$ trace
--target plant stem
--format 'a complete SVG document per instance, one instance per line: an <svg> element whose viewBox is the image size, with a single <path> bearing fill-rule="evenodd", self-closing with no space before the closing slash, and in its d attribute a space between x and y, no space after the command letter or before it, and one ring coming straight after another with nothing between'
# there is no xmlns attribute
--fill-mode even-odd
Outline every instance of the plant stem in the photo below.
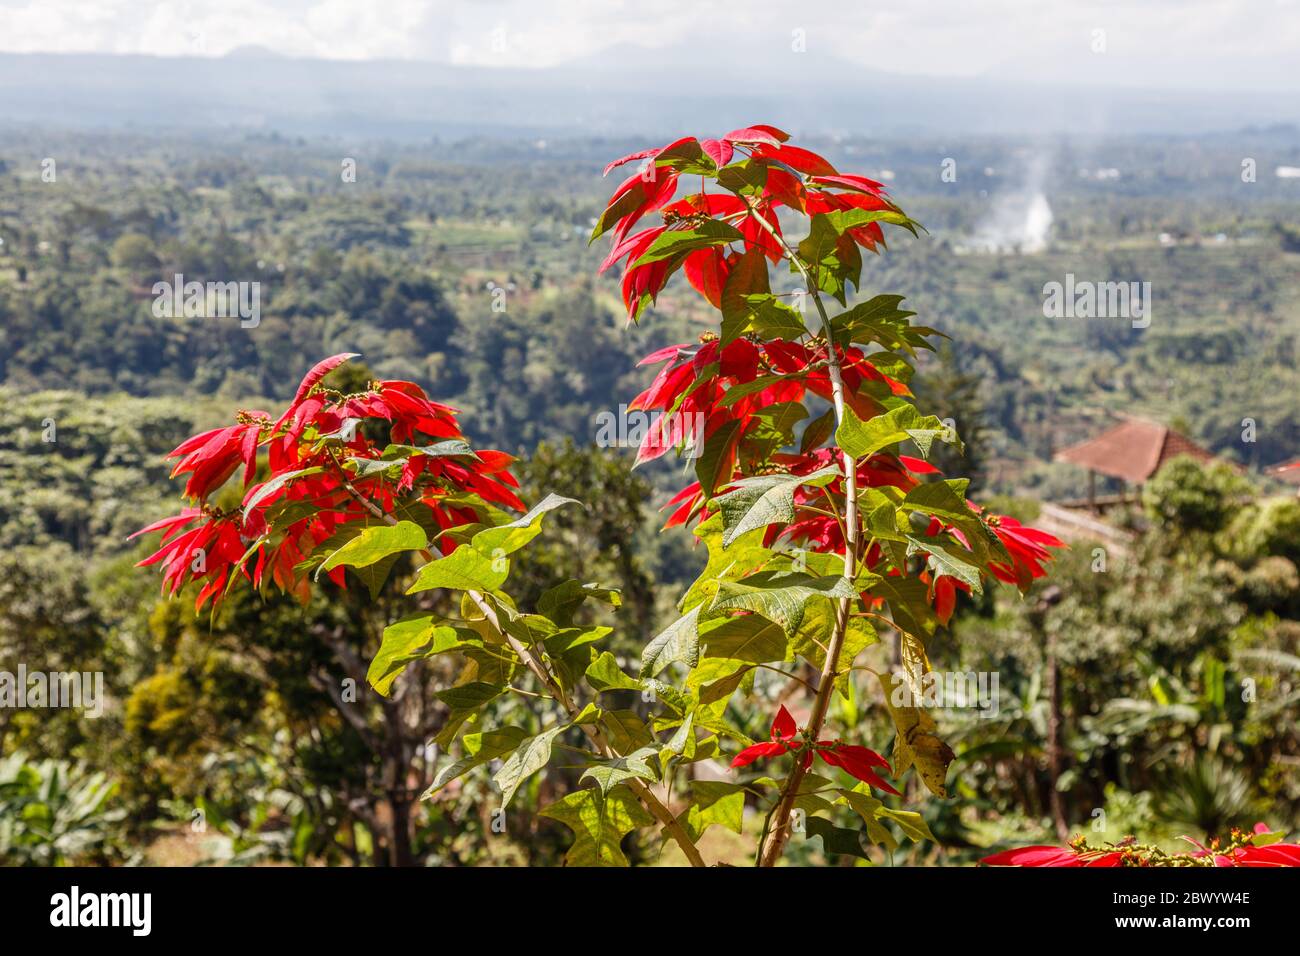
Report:
<svg viewBox="0 0 1300 956"><path fill-rule="evenodd" d="M845 420L845 393L839 357L836 350L831 321L808 268L775 228L751 206L751 215L781 246L801 275L818 311L827 345L828 367L837 426ZM835 623L822 669L811 715L806 726L811 740L818 739L833 691L853 600L846 597L839 600ZM773 816L770 840L762 850L759 866L771 867L778 861L790 836L789 820L805 773L802 761L796 760L784 786ZM844 577L850 584L855 579L859 538L856 461L848 452L842 452L845 500L843 520L844 542Z"/></svg>
<svg viewBox="0 0 1300 956"><path fill-rule="evenodd" d="M517 638L502 627L494 610L479 591L470 589L465 592L484 616L489 625L502 637L521 660L572 718L577 717L580 711L541 660ZM641 780L631 779L627 784L643 805L659 822L680 847L692 866L703 867L707 865L696 846L674 815ZM390 525L396 525L399 521L380 508L354 486L335 457L334 463L339 472L345 490L375 517ZM601 755L607 758L618 756L599 727L588 722L580 725ZM420 553L428 561L435 559L436 551L422 549Z"/></svg>

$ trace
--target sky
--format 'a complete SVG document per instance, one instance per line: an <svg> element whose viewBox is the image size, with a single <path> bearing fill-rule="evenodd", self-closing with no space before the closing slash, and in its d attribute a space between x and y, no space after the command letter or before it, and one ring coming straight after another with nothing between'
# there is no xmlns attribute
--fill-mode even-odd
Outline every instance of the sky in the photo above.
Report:
<svg viewBox="0 0 1300 956"><path fill-rule="evenodd" d="M955 78L993 76L1035 82L1079 82L1172 89L1300 90L1300 0L799 0L734 0L726 3L703 0L0 0L0 53L73 52L219 57L239 48L256 47L286 56L351 60L402 59L473 65L549 68L593 57L626 55L633 46L677 69L699 68L706 78L704 58L716 53L729 63L792 52L821 53L887 72Z"/></svg>

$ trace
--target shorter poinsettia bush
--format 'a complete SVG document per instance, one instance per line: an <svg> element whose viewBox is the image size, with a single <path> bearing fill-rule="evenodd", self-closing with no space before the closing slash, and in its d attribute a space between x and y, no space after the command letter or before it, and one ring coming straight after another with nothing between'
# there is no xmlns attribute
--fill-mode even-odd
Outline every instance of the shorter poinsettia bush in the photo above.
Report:
<svg viewBox="0 0 1300 956"><path fill-rule="evenodd" d="M1093 846L1082 836L1076 837L1067 847L1031 846L1009 850L983 858L982 863L993 866L1059 867L1257 867L1271 868L1300 866L1300 844L1282 842L1284 833L1272 831L1261 821L1250 834L1234 827L1226 839L1213 838L1204 844L1188 839L1193 849L1179 853L1171 853L1155 845L1141 843L1131 837L1116 843Z"/></svg>

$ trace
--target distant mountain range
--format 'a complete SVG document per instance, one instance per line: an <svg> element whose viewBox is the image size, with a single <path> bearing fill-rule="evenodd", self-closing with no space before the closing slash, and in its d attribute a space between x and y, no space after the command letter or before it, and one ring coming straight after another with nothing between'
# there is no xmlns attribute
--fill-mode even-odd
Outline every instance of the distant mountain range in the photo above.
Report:
<svg viewBox="0 0 1300 956"><path fill-rule="evenodd" d="M637 47L616 47L589 58L551 69L488 68L413 61L346 61L288 58L257 47L241 48L222 58L41 54L0 54L0 124L38 124L72 128L230 128L300 134L427 139L431 137L661 134L684 129L707 132L765 120L802 133L917 134L1183 134L1300 122L1300 97L1289 91L1266 93L1137 90L1087 83L1061 87L1018 81L1008 67L995 76L971 79L906 76L875 71L845 61L782 50L715 50L703 44L696 51L673 48L671 65L660 71L657 52Z"/></svg>

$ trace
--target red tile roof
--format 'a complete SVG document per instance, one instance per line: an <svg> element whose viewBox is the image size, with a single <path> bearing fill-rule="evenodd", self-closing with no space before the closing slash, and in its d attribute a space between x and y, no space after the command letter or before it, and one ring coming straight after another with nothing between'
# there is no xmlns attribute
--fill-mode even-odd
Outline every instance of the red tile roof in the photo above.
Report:
<svg viewBox="0 0 1300 956"><path fill-rule="evenodd" d="M1202 461L1213 461L1214 455L1181 434L1159 423L1137 418L1129 418L1095 438L1066 448L1054 455L1054 460L1069 462L1099 473L1135 484L1144 483L1169 460L1180 455L1187 455Z"/></svg>
<svg viewBox="0 0 1300 956"><path fill-rule="evenodd" d="M1265 469L1265 473L1277 479L1290 484L1300 485L1300 457L1282 462Z"/></svg>

